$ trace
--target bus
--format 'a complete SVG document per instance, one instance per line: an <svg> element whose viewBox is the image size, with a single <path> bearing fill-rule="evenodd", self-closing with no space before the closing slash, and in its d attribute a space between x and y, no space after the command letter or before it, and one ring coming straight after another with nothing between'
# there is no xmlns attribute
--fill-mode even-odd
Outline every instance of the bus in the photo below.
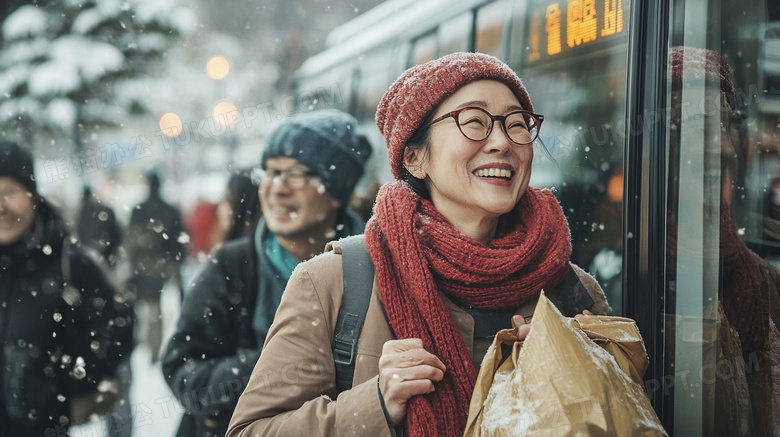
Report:
<svg viewBox="0 0 780 437"><path fill-rule="evenodd" d="M373 120L378 102L392 81L410 66L457 51L477 51L498 56L519 74L545 123L536 142L531 185L552 189L569 220L573 248L572 261L593 274L604 289L615 315L633 318L642 333L651 364L645 375L645 390L668 433L680 436L780 434L780 365L777 348L735 351L728 339L741 338L743 346L755 332L748 326L753 318L776 334L772 320L780 320L778 290L780 259L780 3L772 0L679 0L675 1L585 0L427 0L388 0L328 34L326 49L303 62L294 79L296 93L308 92L357 117L376 147L369 176L380 183L391 179L384 144ZM707 63L703 74L727 75L733 86L729 119L713 126L706 93L693 77L701 53L716 53L727 68L727 74ZM678 71L669 66L672 52L682 54ZM687 78L681 83L672 76L676 70ZM775 370L774 377L765 377L768 366Z"/></svg>

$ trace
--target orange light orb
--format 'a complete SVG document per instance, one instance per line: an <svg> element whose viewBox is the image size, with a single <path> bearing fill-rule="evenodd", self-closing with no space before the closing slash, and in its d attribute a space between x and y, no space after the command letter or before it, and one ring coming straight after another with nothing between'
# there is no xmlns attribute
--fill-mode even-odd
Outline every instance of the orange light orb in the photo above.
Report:
<svg viewBox="0 0 780 437"><path fill-rule="evenodd" d="M160 128L165 135L172 138L177 136L182 133L183 128L183 124L181 119L176 113L171 112L163 114L160 118L159 123Z"/></svg>
<svg viewBox="0 0 780 437"><path fill-rule="evenodd" d="M225 56L217 55L213 56L207 61L206 68L207 75L212 79L217 80L221 80L228 76L230 69L230 64L228 60Z"/></svg>
<svg viewBox="0 0 780 437"><path fill-rule="evenodd" d="M238 110L235 104L228 100L221 100L215 104L211 115L216 119L218 123L224 126L229 126L233 124L237 121L238 114Z"/></svg>

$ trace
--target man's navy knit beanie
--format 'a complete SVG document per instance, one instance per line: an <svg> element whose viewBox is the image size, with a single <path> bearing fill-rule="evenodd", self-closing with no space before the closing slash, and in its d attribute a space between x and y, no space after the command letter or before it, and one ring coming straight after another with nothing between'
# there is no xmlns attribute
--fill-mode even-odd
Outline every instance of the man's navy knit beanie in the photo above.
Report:
<svg viewBox="0 0 780 437"><path fill-rule="evenodd" d="M267 159L275 157L291 157L305 165L320 178L327 191L344 206L348 205L356 183L363 174L365 164L372 153L372 149L366 137L360 130L356 119L350 115L339 110L327 109L297 115L288 119L273 130L262 153L261 162L264 169Z"/></svg>

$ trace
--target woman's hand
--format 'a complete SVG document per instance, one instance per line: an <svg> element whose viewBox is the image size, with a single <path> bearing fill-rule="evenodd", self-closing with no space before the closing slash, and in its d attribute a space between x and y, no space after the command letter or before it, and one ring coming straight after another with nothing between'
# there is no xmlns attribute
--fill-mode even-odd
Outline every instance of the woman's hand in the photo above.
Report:
<svg viewBox="0 0 780 437"><path fill-rule="evenodd" d="M442 380L446 369L445 365L434 355L423 348L422 340L415 338L400 340L389 340L383 346L383 350L379 360L379 385L381 394L383 398L390 426L397 426L404 422L407 410L407 402L414 395L426 394L434 391L434 382Z"/></svg>
<svg viewBox="0 0 780 437"><path fill-rule="evenodd" d="M515 333L519 341L520 340L524 340L530 332L531 324L526 322L523 316L519 315L514 315L511 320L512 326L515 330Z"/></svg>
<svg viewBox="0 0 780 437"><path fill-rule="evenodd" d="M577 318L587 316L591 316L594 314L585 308L582 313L583 314L577 314L573 317Z"/></svg>

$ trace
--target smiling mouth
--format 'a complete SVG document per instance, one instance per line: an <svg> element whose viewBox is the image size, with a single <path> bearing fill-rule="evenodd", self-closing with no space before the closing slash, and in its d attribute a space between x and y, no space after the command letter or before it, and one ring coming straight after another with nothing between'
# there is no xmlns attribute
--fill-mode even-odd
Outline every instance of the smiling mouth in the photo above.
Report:
<svg viewBox="0 0 780 437"><path fill-rule="evenodd" d="M271 213L280 216L288 216L292 219L297 218L297 208L291 208L279 206L271 206Z"/></svg>
<svg viewBox="0 0 780 437"><path fill-rule="evenodd" d="M507 180L511 179L513 173L511 170L494 168L486 168L484 169L479 169L473 172L477 176L481 178L493 178Z"/></svg>

